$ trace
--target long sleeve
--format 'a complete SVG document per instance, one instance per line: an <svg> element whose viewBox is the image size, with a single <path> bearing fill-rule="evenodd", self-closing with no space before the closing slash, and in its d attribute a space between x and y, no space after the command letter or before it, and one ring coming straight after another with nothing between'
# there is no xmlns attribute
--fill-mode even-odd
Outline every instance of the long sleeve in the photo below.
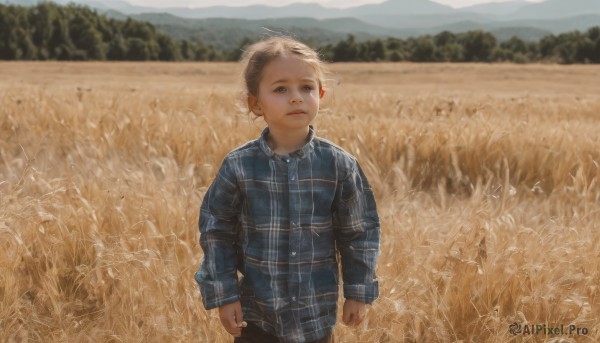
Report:
<svg viewBox="0 0 600 343"><path fill-rule="evenodd" d="M372 190L359 165L355 162L352 169L347 177L339 183L334 202L333 211L333 222L337 246L341 257L344 297L370 304L378 297L379 291L375 272L377 260L380 252L379 244L380 238L380 225Z"/></svg>
<svg viewBox="0 0 600 343"><path fill-rule="evenodd" d="M199 285L205 309L209 310L239 300L239 295L237 275L237 242L239 226L238 219L240 200L240 193L230 160L225 158L216 178L209 188L203 200L200 210L199 228L200 232L200 244L204 254L204 259L199 271L195 274L195 278Z"/></svg>

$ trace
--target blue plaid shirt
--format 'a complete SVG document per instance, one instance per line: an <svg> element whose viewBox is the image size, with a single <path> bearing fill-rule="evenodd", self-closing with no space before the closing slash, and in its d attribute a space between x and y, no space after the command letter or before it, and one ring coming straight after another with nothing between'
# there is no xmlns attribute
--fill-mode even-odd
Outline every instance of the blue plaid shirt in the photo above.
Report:
<svg viewBox="0 0 600 343"><path fill-rule="evenodd" d="M338 250L341 261L344 297L370 304L379 296L375 271L379 248L380 225L372 190L355 158L336 145L315 136L314 130L311 126L306 143L301 149L285 157L275 154L267 144L268 127L259 138L235 149L226 156L216 178L205 195L200 211L200 243L205 255L202 265L196 275L206 310L241 300L243 319L252 322L285 342L307 342L320 339L332 331L336 321L338 293ZM238 271L244 276L238 281Z"/></svg>

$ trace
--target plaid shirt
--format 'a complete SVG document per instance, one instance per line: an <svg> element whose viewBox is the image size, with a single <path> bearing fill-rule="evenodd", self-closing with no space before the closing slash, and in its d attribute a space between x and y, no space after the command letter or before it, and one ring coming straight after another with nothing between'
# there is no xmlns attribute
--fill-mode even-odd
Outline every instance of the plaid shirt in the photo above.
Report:
<svg viewBox="0 0 600 343"><path fill-rule="evenodd" d="M380 224L372 191L355 158L331 142L316 137L312 125L306 144L286 158L275 154L266 143L267 127L258 139L247 143L230 152L225 158L216 178L205 195L200 211L200 243L204 253L203 263L195 278L199 285L205 308L210 309L240 300L244 319L279 337L283 342L306 342L320 339L332 331L336 321L338 293L338 267L336 248L341 258L344 297L369 304L379 296L375 270L379 249ZM244 276L238 281L238 271Z"/></svg>

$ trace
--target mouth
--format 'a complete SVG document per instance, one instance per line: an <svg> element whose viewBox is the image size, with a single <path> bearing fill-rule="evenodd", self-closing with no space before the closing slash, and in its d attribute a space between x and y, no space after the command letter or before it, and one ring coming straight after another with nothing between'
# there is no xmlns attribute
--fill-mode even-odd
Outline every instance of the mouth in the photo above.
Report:
<svg viewBox="0 0 600 343"><path fill-rule="evenodd" d="M288 115L295 115L304 114L307 112L300 110L294 110L296 111L289 112Z"/></svg>

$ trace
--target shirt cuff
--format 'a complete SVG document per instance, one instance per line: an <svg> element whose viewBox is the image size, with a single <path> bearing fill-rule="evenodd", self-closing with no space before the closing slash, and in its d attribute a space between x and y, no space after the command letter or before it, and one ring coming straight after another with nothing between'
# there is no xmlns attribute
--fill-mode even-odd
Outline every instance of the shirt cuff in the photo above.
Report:
<svg viewBox="0 0 600 343"><path fill-rule="evenodd" d="M204 280L200 277L200 273L196 273L195 278L199 285L205 310L209 310L228 304L236 302L240 299L237 279L212 281Z"/></svg>
<svg viewBox="0 0 600 343"><path fill-rule="evenodd" d="M378 298L379 292L378 282L376 279L374 282L366 284L344 284L343 287L344 297L347 299L351 299L356 300L362 302L366 304L370 304Z"/></svg>

